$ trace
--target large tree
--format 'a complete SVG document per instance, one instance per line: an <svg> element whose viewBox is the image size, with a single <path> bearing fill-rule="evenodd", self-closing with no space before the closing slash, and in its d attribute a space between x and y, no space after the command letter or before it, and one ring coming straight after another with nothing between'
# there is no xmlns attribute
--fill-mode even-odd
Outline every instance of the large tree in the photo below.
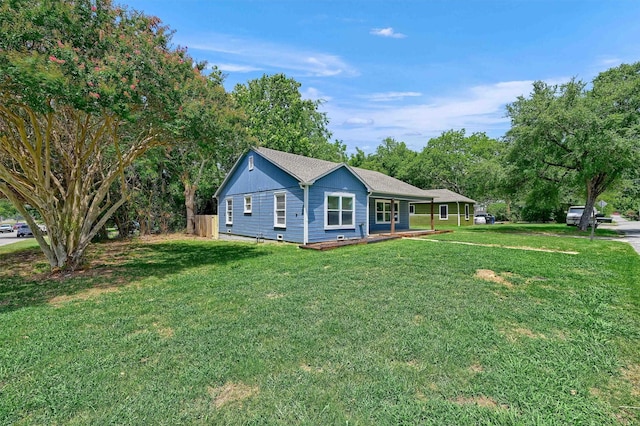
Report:
<svg viewBox="0 0 640 426"><path fill-rule="evenodd" d="M299 90L302 84L282 74L268 75L249 81L246 85L238 84L234 89L234 95L238 103L245 113L248 121L247 125L250 135L262 146L286 152L332 161L342 161L346 160L345 147L340 141L330 142L331 134L327 127L328 121L326 114L318 110L322 101L303 99Z"/></svg>
<svg viewBox="0 0 640 426"><path fill-rule="evenodd" d="M173 136L178 143L168 147L168 154L171 159L172 172L179 177L184 189L186 216L186 232L191 235L194 231L196 204L196 191L200 191L211 197L240 154L251 144L252 140L247 131L245 117L232 95L226 92L223 86L223 75L215 68L208 76L198 75L182 87L182 92L184 101L180 110L179 117L173 126ZM205 64L200 64L198 70Z"/></svg>
<svg viewBox="0 0 640 426"><path fill-rule="evenodd" d="M389 137L384 139L373 154L366 155L362 150L356 148L356 154L352 154L349 160L350 165L367 169L375 170L404 181L412 181L412 176L409 167L417 155L416 152L408 148L404 142L401 142Z"/></svg>
<svg viewBox="0 0 640 426"><path fill-rule="evenodd" d="M410 167L413 185L425 188L445 188L482 202L486 202L501 198L499 187L503 172L501 160L505 150L504 143L489 137L483 133L473 133L467 137L465 129L444 131L439 137L431 138Z"/></svg>
<svg viewBox="0 0 640 426"><path fill-rule="evenodd" d="M194 75L191 61L185 51L171 47L171 32L156 18L115 6L108 0L42 1L11 0L0 5L0 191L13 203L33 229L36 239L53 268L76 268L81 262L86 248L116 209L126 201L124 170L149 148L166 140L166 125L176 118L180 102L180 87ZM48 238L43 237L30 213L33 209L39 213L48 228ZM118 180L122 181L121 192L115 193L109 189Z"/></svg>
<svg viewBox="0 0 640 426"><path fill-rule="evenodd" d="M562 85L550 85L539 81L534 83L532 93L527 97L520 97L506 108L512 125L506 136L512 147L509 156L512 171L527 177L565 184L584 191L586 208L579 225L579 229L586 230L589 223L589 215L598 197L630 168L636 167L639 161L640 111L640 62L630 65L622 65L602 73L595 78L590 89L586 83L574 79Z"/></svg>

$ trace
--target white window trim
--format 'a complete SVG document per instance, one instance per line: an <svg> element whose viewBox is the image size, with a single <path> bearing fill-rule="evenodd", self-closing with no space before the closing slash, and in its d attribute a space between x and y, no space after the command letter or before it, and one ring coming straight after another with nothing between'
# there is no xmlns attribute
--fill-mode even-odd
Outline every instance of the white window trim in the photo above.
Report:
<svg viewBox="0 0 640 426"><path fill-rule="evenodd" d="M286 192L275 192L274 195L274 228L286 228L286 196ZM278 212L277 207L277 197L281 195L284 196L284 224L278 224L277 222L278 218L277 213Z"/></svg>
<svg viewBox="0 0 640 426"><path fill-rule="evenodd" d="M356 198L355 194L351 193L335 192L325 192L324 197L324 229L328 230L335 229L355 229L356 207ZM339 207L340 217L340 225L328 225L328 196L340 197ZM353 207L352 214L352 225L342 225L342 198L352 198L352 203Z"/></svg>
<svg viewBox="0 0 640 426"><path fill-rule="evenodd" d="M446 204L444 204L439 206L439 219L442 220L448 220L448 205ZM443 206L445 210L445 214L443 218L442 214L442 210Z"/></svg>
<svg viewBox="0 0 640 426"><path fill-rule="evenodd" d="M378 224L390 224L392 220L388 221L378 221L378 218L377 213L378 215L377 205L379 202L391 205L391 200L389 199L376 199L374 204L375 210L375 223ZM397 205L397 209L394 209L394 212L397 216L397 220L394 220L395 224L400 222L400 204L398 200L393 203ZM390 209L388 213L391 213ZM384 209L383 212L385 211ZM383 216L384 218L384 213Z"/></svg>
<svg viewBox="0 0 640 426"><path fill-rule="evenodd" d="M411 215L415 214L415 204L411 203L409 205L409 214Z"/></svg>
<svg viewBox="0 0 640 426"><path fill-rule="evenodd" d="M233 223L233 198L226 198L225 201L225 221L226 225L232 225Z"/></svg>
<svg viewBox="0 0 640 426"><path fill-rule="evenodd" d="M470 218L470 206L467 204L465 204L465 220L467 220L467 222Z"/></svg>
<svg viewBox="0 0 640 426"><path fill-rule="evenodd" d="M254 158L252 155L248 157L248 170L251 171L254 169Z"/></svg>
<svg viewBox="0 0 640 426"><path fill-rule="evenodd" d="M252 195L245 195L244 198L244 213L247 214L251 214L252 212ZM248 198L249 202L247 204L247 200Z"/></svg>

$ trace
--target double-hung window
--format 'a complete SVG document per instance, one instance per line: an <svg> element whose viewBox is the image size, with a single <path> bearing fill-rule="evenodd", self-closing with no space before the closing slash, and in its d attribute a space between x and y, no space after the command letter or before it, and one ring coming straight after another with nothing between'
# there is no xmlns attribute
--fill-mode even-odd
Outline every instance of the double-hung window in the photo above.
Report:
<svg viewBox="0 0 640 426"><path fill-rule="evenodd" d="M226 224L228 225L232 225L233 221L233 199L231 198L227 198L226 201Z"/></svg>
<svg viewBox="0 0 640 426"><path fill-rule="evenodd" d="M252 212L252 196L250 195L245 195L244 198L244 213L247 214L251 214Z"/></svg>
<svg viewBox="0 0 640 426"><path fill-rule="evenodd" d="M355 227L355 195L347 193L325 193L325 229L346 229Z"/></svg>
<svg viewBox="0 0 640 426"><path fill-rule="evenodd" d="M439 219L442 220L447 220L448 218L448 205L444 204L439 206Z"/></svg>
<svg viewBox="0 0 640 426"><path fill-rule="evenodd" d="M376 223L391 223L391 200L376 200L375 204L376 208ZM398 223L399 211L399 205L398 201L394 201L394 208L395 218L394 222Z"/></svg>
<svg viewBox="0 0 640 426"><path fill-rule="evenodd" d="M286 228L286 193L274 193L274 227L281 228Z"/></svg>

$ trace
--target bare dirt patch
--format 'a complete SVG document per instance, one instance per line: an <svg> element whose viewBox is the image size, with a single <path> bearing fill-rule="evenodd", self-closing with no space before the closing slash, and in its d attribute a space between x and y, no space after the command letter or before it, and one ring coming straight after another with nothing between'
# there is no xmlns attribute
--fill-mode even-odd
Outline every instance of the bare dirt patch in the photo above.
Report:
<svg viewBox="0 0 640 426"><path fill-rule="evenodd" d="M169 327L163 327L161 326L157 323L153 323L153 325L156 331L160 336L161 337L167 339L173 337L174 333L173 329Z"/></svg>
<svg viewBox="0 0 640 426"><path fill-rule="evenodd" d="M640 397L640 365L630 365L622 369L622 375L626 381L627 381L632 385L631 394L634 396Z"/></svg>
<svg viewBox="0 0 640 426"><path fill-rule="evenodd" d="M104 294L118 292L120 288L113 286L107 286L103 287L95 287L84 290L74 294L68 295L62 295L56 296L50 299L48 303L54 306L58 306L62 305L66 303L77 301L85 301L94 299Z"/></svg>
<svg viewBox="0 0 640 426"><path fill-rule="evenodd" d="M494 282L505 286L509 288L513 288L514 286L512 283L503 277L495 273L494 271L486 269L478 269L475 274L474 277L484 280Z"/></svg>
<svg viewBox="0 0 640 426"><path fill-rule="evenodd" d="M215 388L211 386L207 387L207 392L212 399L213 404L216 408L220 408L226 405L241 402L259 393L259 388L246 385L242 383L238 383L227 382L223 386Z"/></svg>
<svg viewBox="0 0 640 426"><path fill-rule="evenodd" d="M320 373L324 372L324 369L320 367L312 367L311 365L307 364L302 364L300 367L302 370L308 373Z"/></svg>
<svg viewBox="0 0 640 426"><path fill-rule="evenodd" d="M533 339L548 339L544 334L536 333L529 329L524 327L515 327L510 329L501 331L509 341L513 342L517 340L522 337Z"/></svg>
<svg viewBox="0 0 640 426"><path fill-rule="evenodd" d="M480 373L484 371L484 369L481 364L475 363L469 367L470 372L475 373L475 374Z"/></svg>
<svg viewBox="0 0 640 426"><path fill-rule="evenodd" d="M425 238L408 237L405 239L419 240L433 242L439 242L474 246L491 247L516 250L533 251L556 253L561 253L563 254L576 255L580 253L573 251L566 251L554 249L540 248L524 246L507 246L496 244L489 244L475 243L459 241L455 241L441 240Z"/></svg>
<svg viewBox="0 0 640 426"><path fill-rule="evenodd" d="M270 293L266 294L266 296L268 299L278 299L284 297L284 294L276 293Z"/></svg>
<svg viewBox="0 0 640 426"><path fill-rule="evenodd" d="M456 398L453 402L459 405L474 405L486 408L497 409L509 409L509 406L505 404L500 404L493 399L482 395L478 396L472 397L460 397Z"/></svg>

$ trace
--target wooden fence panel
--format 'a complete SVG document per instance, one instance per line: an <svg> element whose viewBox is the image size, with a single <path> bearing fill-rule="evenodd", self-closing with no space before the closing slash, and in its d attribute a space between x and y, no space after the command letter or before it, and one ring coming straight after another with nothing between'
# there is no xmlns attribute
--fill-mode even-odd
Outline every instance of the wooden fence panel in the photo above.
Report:
<svg viewBox="0 0 640 426"><path fill-rule="evenodd" d="M195 231L196 235L203 237L209 238L218 239L218 215L195 215Z"/></svg>

